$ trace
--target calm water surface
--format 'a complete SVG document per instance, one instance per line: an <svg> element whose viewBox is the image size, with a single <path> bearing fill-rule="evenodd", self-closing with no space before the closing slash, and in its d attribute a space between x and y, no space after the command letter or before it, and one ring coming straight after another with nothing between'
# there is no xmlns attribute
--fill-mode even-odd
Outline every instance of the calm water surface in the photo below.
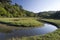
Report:
<svg viewBox="0 0 60 40"><path fill-rule="evenodd" d="M8 34L2 33L0 33L0 40L4 40L8 38L17 37L30 36L40 35L49 33L54 31L58 28L56 26L48 24L44 24L44 26L39 28L26 29L18 30Z"/></svg>

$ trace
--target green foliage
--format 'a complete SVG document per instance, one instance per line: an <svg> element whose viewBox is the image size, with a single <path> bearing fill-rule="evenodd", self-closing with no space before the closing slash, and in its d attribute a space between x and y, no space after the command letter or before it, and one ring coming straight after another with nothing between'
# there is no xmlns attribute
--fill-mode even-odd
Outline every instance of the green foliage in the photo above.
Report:
<svg viewBox="0 0 60 40"><path fill-rule="evenodd" d="M47 12L41 12L37 14L39 18L40 17L45 18L56 19L60 19L60 11L49 11Z"/></svg>
<svg viewBox="0 0 60 40"><path fill-rule="evenodd" d="M10 15L9 12L8 12L2 7L0 7L0 16L3 17L8 17Z"/></svg>
<svg viewBox="0 0 60 40"><path fill-rule="evenodd" d="M16 25L20 27L39 27L43 25L44 24L40 22L33 18L17 18L19 19L15 18L16 19L12 18L14 19L10 18L6 19L8 18L4 18L4 20L1 20L0 18L0 21L8 24L8 23L14 25ZM3 19L3 18L2 17L2 19Z"/></svg>
<svg viewBox="0 0 60 40"><path fill-rule="evenodd" d="M11 0L0 0L0 2L4 3L9 2L11 2Z"/></svg>
<svg viewBox="0 0 60 40"><path fill-rule="evenodd" d="M50 18L51 15L55 13L55 11L49 11L45 12L39 12L38 15L37 13L38 17L49 18Z"/></svg>
<svg viewBox="0 0 60 40"><path fill-rule="evenodd" d="M55 23L56 24L59 26L60 26L60 20L50 19L43 19L43 20Z"/></svg>
<svg viewBox="0 0 60 40"><path fill-rule="evenodd" d="M0 0L0 10L2 10L0 11L0 17L10 17L11 19L13 17L17 18L17 17L41 17L41 18L53 18L53 19L60 19L60 11L45 11L45 12L34 13L27 10L25 10L23 8L21 5L18 5L16 2L15 4L11 4L11 0ZM1 7L3 7L1 8ZM1 16L1 15L3 15ZM2 11L2 12L1 12ZM5 13L4 12L5 12ZM1 14L2 13L2 14Z"/></svg>
<svg viewBox="0 0 60 40"><path fill-rule="evenodd" d="M60 19L60 11L57 11L57 12L51 15L50 17L54 19Z"/></svg>
<svg viewBox="0 0 60 40"><path fill-rule="evenodd" d="M32 12L30 12L26 10L24 10L22 6L17 4L17 3L14 4L8 3L12 0L0 0L0 10L3 10L1 11L3 12L0 11L0 13L1 13L3 14L0 14L0 15L2 15L1 17L12 17L10 18L15 17L34 17L35 14ZM1 9L1 7L2 7L2 8ZM5 12L5 13L4 14L4 12Z"/></svg>

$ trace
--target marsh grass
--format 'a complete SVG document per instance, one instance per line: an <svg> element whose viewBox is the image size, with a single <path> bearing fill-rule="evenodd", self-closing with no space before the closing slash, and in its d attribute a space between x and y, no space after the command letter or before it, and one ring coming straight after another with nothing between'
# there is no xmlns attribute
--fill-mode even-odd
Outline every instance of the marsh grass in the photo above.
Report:
<svg viewBox="0 0 60 40"><path fill-rule="evenodd" d="M56 24L59 26L60 26L60 20L58 19L43 19L43 20L55 23Z"/></svg>
<svg viewBox="0 0 60 40"><path fill-rule="evenodd" d="M1 22L10 23L8 24L16 25L22 27L38 27L43 25L43 23L37 21L36 19L32 18L1 18L0 20ZM3 19L3 20L2 21L2 19Z"/></svg>
<svg viewBox="0 0 60 40"><path fill-rule="evenodd" d="M0 18L0 32L2 32L7 33L12 32L13 29L18 30L22 29L26 29L33 27L42 27L43 25L44 24L36 20L38 19L35 18ZM12 26L11 27L11 25L12 25ZM29 28L27 28L27 27L28 27Z"/></svg>

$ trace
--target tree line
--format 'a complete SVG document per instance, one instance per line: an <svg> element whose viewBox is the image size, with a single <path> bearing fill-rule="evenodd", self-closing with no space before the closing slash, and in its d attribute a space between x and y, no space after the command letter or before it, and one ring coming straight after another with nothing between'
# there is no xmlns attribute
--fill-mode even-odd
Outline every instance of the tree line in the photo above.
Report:
<svg viewBox="0 0 60 40"><path fill-rule="evenodd" d="M0 17L7 17L11 18L16 17L36 17L47 18L60 19L60 11L46 11L48 12L44 11L46 12L41 12L37 13L31 12L27 10L23 9L24 8L20 5L16 3L14 4L12 4L12 0L0 0Z"/></svg>
<svg viewBox="0 0 60 40"><path fill-rule="evenodd" d="M12 1L10 0L0 0L0 17L31 17L35 16L35 13L25 10L24 10L22 6L17 4L18 3L12 4Z"/></svg>
<svg viewBox="0 0 60 40"><path fill-rule="evenodd" d="M38 15L39 17L51 19L60 19L60 11L48 11L46 12L39 12Z"/></svg>

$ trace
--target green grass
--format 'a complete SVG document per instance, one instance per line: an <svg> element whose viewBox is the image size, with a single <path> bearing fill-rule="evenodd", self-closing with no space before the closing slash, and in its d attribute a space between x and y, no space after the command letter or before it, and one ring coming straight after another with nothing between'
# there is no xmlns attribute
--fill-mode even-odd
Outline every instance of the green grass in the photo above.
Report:
<svg viewBox="0 0 60 40"><path fill-rule="evenodd" d="M37 18L0 18L0 22L7 23L7 24L0 24L0 32L8 33L12 31L13 29L17 30L18 29L27 29L31 27L42 27L43 25L44 24L38 21L37 22ZM13 25L18 25L16 26L9 26L8 24Z"/></svg>
<svg viewBox="0 0 60 40"><path fill-rule="evenodd" d="M52 19L43 19L43 20L55 23L56 24L59 26L60 26L60 20Z"/></svg>
<svg viewBox="0 0 60 40"><path fill-rule="evenodd" d="M21 27L39 27L43 25L43 23L37 21L36 19L32 18L0 18L1 23L2 22L9 23L13 25L17 25ZM2 19L3 19L3 20L2 21Z"/></svg>

